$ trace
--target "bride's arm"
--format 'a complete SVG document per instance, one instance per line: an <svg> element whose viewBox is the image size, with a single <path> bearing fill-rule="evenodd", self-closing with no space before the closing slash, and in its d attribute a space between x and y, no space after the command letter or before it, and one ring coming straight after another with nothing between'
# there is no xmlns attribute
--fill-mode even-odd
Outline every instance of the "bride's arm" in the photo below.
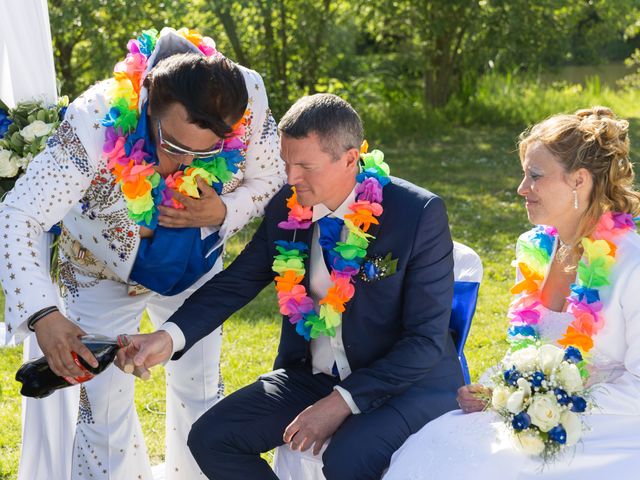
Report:
<svg viewBox="0 0 640 480"><path fill-rule="evenodd" d="M626 348L624 359L625 372L613 381L599 384L594 389L594 401L599 413L623 415L640 415L640 296L638 292L640 285L640 263L636 263L630 270L628 275L621 275L617 280L622 286L622 292L620 298L620 312L624 321Z"/></svg>
<svg viewBox="0 0 640 480"><path fill-rule="evenodd" d="M492 393L492 389L480 384L472 384L468 385L465 385L459 388L457 394L457 399L458 404L464 413L471 413L481 411L483 411L487 406Z"/></svg>

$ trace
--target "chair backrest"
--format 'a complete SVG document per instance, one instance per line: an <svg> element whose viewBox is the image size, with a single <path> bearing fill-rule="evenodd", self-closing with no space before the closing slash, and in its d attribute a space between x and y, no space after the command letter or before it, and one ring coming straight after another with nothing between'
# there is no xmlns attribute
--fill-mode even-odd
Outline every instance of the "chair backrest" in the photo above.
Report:
<svg viewBox="0 0 640 480"><path fill-rule="evenodd" d="M467 246L458 242L454 242L454 292L450 322L450 327L466 383L470 382L467 363L463 351L469 332L473 316L475 312L479 288L483 273L482 263L480 258L474 250Z"/></svg>

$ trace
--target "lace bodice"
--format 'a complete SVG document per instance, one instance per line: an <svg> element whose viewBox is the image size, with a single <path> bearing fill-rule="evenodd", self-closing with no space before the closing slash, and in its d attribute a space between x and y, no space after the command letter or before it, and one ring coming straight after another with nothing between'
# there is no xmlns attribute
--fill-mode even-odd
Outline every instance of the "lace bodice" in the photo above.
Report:
<svg viewBox="0 0 640 480"><path fill-rule="evenodd" d="M594 348L590 351L590 379L589 384L611 381L621 375L624 370L624 365L614 360L598 349L598 338L596 335ZM561 338L567 327L573 319L573 315L566 312L556 312L543 307L544 313L538 325L538 331L543 342L555 342Z"/></svg>
<svg viewBox="0 0 640 480"><path fill-rule="evenodd" d="M542 306L543 313L537 326L539 334L544 343L555 342L560 339L566 330L568 325L573 321L574 317L572 314L565 312L556 312Z"/></svg>

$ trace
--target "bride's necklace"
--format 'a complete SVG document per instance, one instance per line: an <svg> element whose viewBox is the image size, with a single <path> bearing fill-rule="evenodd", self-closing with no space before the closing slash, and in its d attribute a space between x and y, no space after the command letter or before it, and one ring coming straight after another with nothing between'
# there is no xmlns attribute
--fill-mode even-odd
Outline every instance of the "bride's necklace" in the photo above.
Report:
<svg viewBox="0 0 640 480"><path fill-rule="evenodd" d="M561 239L559 235L558 236L558 241L560 248L568 249L572 249L574 246L574 244L572 243L566 243Z"/></svg>

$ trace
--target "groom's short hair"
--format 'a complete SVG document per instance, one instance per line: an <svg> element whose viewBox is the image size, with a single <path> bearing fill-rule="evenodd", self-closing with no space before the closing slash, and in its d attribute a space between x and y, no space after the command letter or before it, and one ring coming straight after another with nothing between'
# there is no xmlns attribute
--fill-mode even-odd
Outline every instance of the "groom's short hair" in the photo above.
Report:
<svg viewBox="0 0 640 480"><path fill-rule="evenodd" d="M349 103L334 94L316 94L300 98L285 114L279 123L278 127L280 134L297 139L304 138L314 133L319 136L322 149L336 160L345 152L352 148L360 149L364 137L362 121L357 113Z"/></svg>

